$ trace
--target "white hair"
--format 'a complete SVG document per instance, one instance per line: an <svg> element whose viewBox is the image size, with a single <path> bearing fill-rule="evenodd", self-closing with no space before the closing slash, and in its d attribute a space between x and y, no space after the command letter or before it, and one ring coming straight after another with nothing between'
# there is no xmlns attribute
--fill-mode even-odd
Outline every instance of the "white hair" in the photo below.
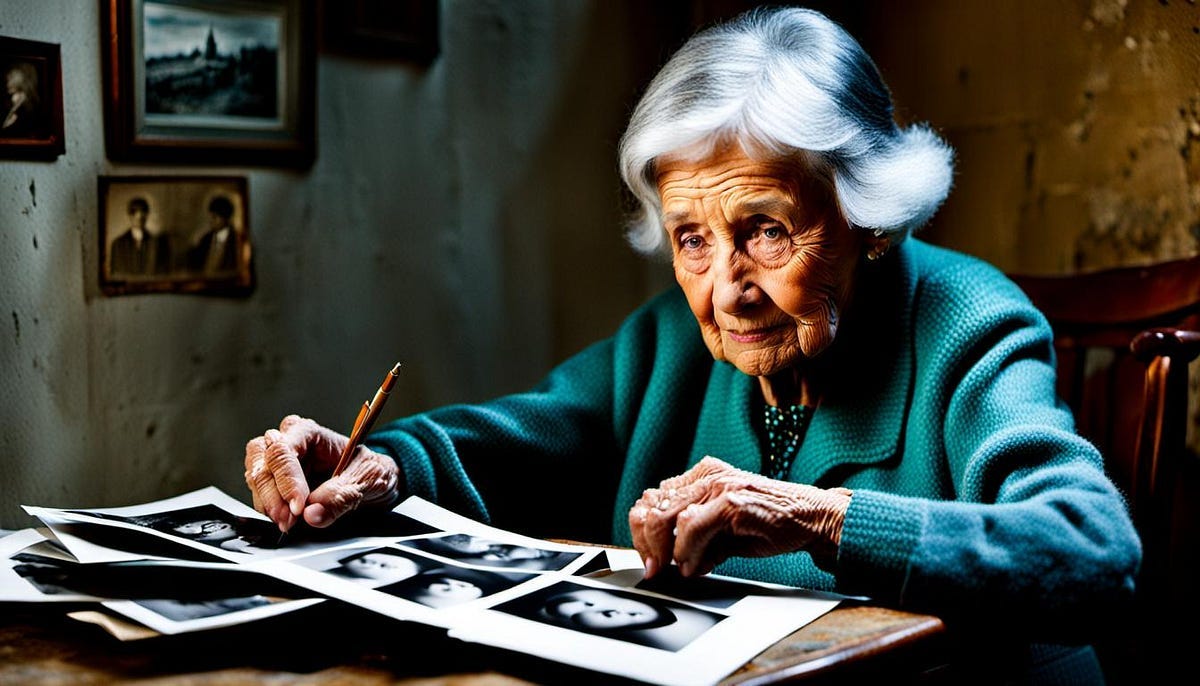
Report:
<svg viewBox="0 0 1200 686"><path fill-rule="evenodd" d="M852 226L888 232L895 244L928 221L949 193L953 174L953 149L922 123L902 129L894 122L891 95L872 60L847 32L819 12L798 8L758 8L696 34L660 70L637 105L620 143L620 168L623 179L640 204L626 237L638 252L656 253L665 245L655 173L655 160L666 155L704 156L722 142L736 141L750 154L760 153L795 159L831 185L844 216Z"/></svg>

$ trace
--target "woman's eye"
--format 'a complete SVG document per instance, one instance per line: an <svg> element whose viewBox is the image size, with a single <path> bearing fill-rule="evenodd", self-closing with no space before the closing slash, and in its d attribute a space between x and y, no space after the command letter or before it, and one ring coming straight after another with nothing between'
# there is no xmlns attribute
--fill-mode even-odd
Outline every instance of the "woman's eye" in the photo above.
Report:
<svg viewBox="0 0 1200 686"><path fill-rule="evenodd" d="M777 240L785 237L786 233L783 227L776 223L771 223L769 224L763 224L759 226L759 230L762 236L769 240Z"/></svg>
<svg viewBox="0 0 1200 686"><path fill-rule="evenodd" d="M690 235L684 237L680 242L682 247L686 250L699 250L703 245L703 240L698 236L694 235Z"/></svg>

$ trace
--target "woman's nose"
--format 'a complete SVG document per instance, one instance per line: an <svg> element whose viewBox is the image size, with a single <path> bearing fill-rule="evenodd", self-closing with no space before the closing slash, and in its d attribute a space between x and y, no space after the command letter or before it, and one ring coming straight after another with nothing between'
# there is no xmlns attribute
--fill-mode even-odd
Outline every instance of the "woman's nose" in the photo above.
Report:
<svg viewBox="0 0 1200 686"><path fill-rule="evenodd" d="M761 292L753 281L751 271L741 264L737 254L731 252L718 255L713 266L714 279L713 290L713 303L715 308L733 314L739 313L756 304L761 296Z"/></svg>

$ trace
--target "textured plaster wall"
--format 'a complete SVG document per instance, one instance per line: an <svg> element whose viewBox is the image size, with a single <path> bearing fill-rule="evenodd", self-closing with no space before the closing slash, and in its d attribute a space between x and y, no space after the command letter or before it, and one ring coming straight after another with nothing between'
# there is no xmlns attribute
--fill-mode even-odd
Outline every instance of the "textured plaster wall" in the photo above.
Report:
<svg viewBox="0 0 1200 686"><path fill-rule="evenodd" d="M1191 256L1200 252L1200 7L1192 0L1006 0L999 2L869 0L841 8L846 22L876 60L896 99L899 120L928 122L951 142L957 153L956 188L923 237L982 257L1010 272L1069 273L1107 267L1144 264ZM1192 404L1189 443L1200 452L1200 364L1191 366Z"/></svg>
<svg viewBox="0 0 1200 686"><path fill-rule="evenodd" d="M670 277L662 266L639 260L623 243L614 147L626 113L658 53L638 3L446 0L442 4L442 56L429 67L321 55L318 67L318 156L313 168L301 172L264 168L113 164L104 151L98 3L79 0L6 0L0 4L0 34L62 45L67 153L53 162L0 162L0 528L31 525L18 505L104 506L141 502L212 484L243 498L243 444L293 410L344 430L393 362L403 362L402 378L382 419L452 401L475 400L526 387L564 356L611 330L620 318ZM156 293L107 298L97 290L97 174L244 174L249 180L249 229L256 253L257 289L246 299Z"/></svg>
<svg viewBox="0 0 1200 686"><path fill-rule="evenodd" d="M860 18L866 43L895 93L901 118L930 121L958 150L958 176L953 194L926 234L931 240L972 252L1012 271L1058 273L1192 256L1200 247L1200 8L1188 0L1079 0L1050 3L1028 0L987 3L928 0L921 2L872 2Z"/></svg>

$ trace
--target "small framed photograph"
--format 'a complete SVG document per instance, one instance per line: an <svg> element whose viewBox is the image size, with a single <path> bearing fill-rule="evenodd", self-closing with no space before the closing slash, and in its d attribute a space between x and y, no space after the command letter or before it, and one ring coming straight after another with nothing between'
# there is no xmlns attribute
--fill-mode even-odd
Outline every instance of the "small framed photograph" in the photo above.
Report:
<svg viewBox="0 0 1200 686"><path fill-rule="evenodd" d="M7 97L0 108L0 158L53 160L64 152L65 148L62 95L60 45L0 36L0 72L4 77Z"/></svg>
<svg viewBox="0 0 1200 686"><path fill-rule="evenodd" d="M234 295L246 295L253 289L253 254L248 225L248 195L246 177L164 176L100 176L99 185L100 287L107 295L158 292L208 293Z"/></svg>
<svg viewBox="0 0 1200 686"><path fill-rule="evenodd" d="M116 161L308 167L315 155L315 51L313 3L308 0L102 0L106 127L108 157Z"/></svg>

